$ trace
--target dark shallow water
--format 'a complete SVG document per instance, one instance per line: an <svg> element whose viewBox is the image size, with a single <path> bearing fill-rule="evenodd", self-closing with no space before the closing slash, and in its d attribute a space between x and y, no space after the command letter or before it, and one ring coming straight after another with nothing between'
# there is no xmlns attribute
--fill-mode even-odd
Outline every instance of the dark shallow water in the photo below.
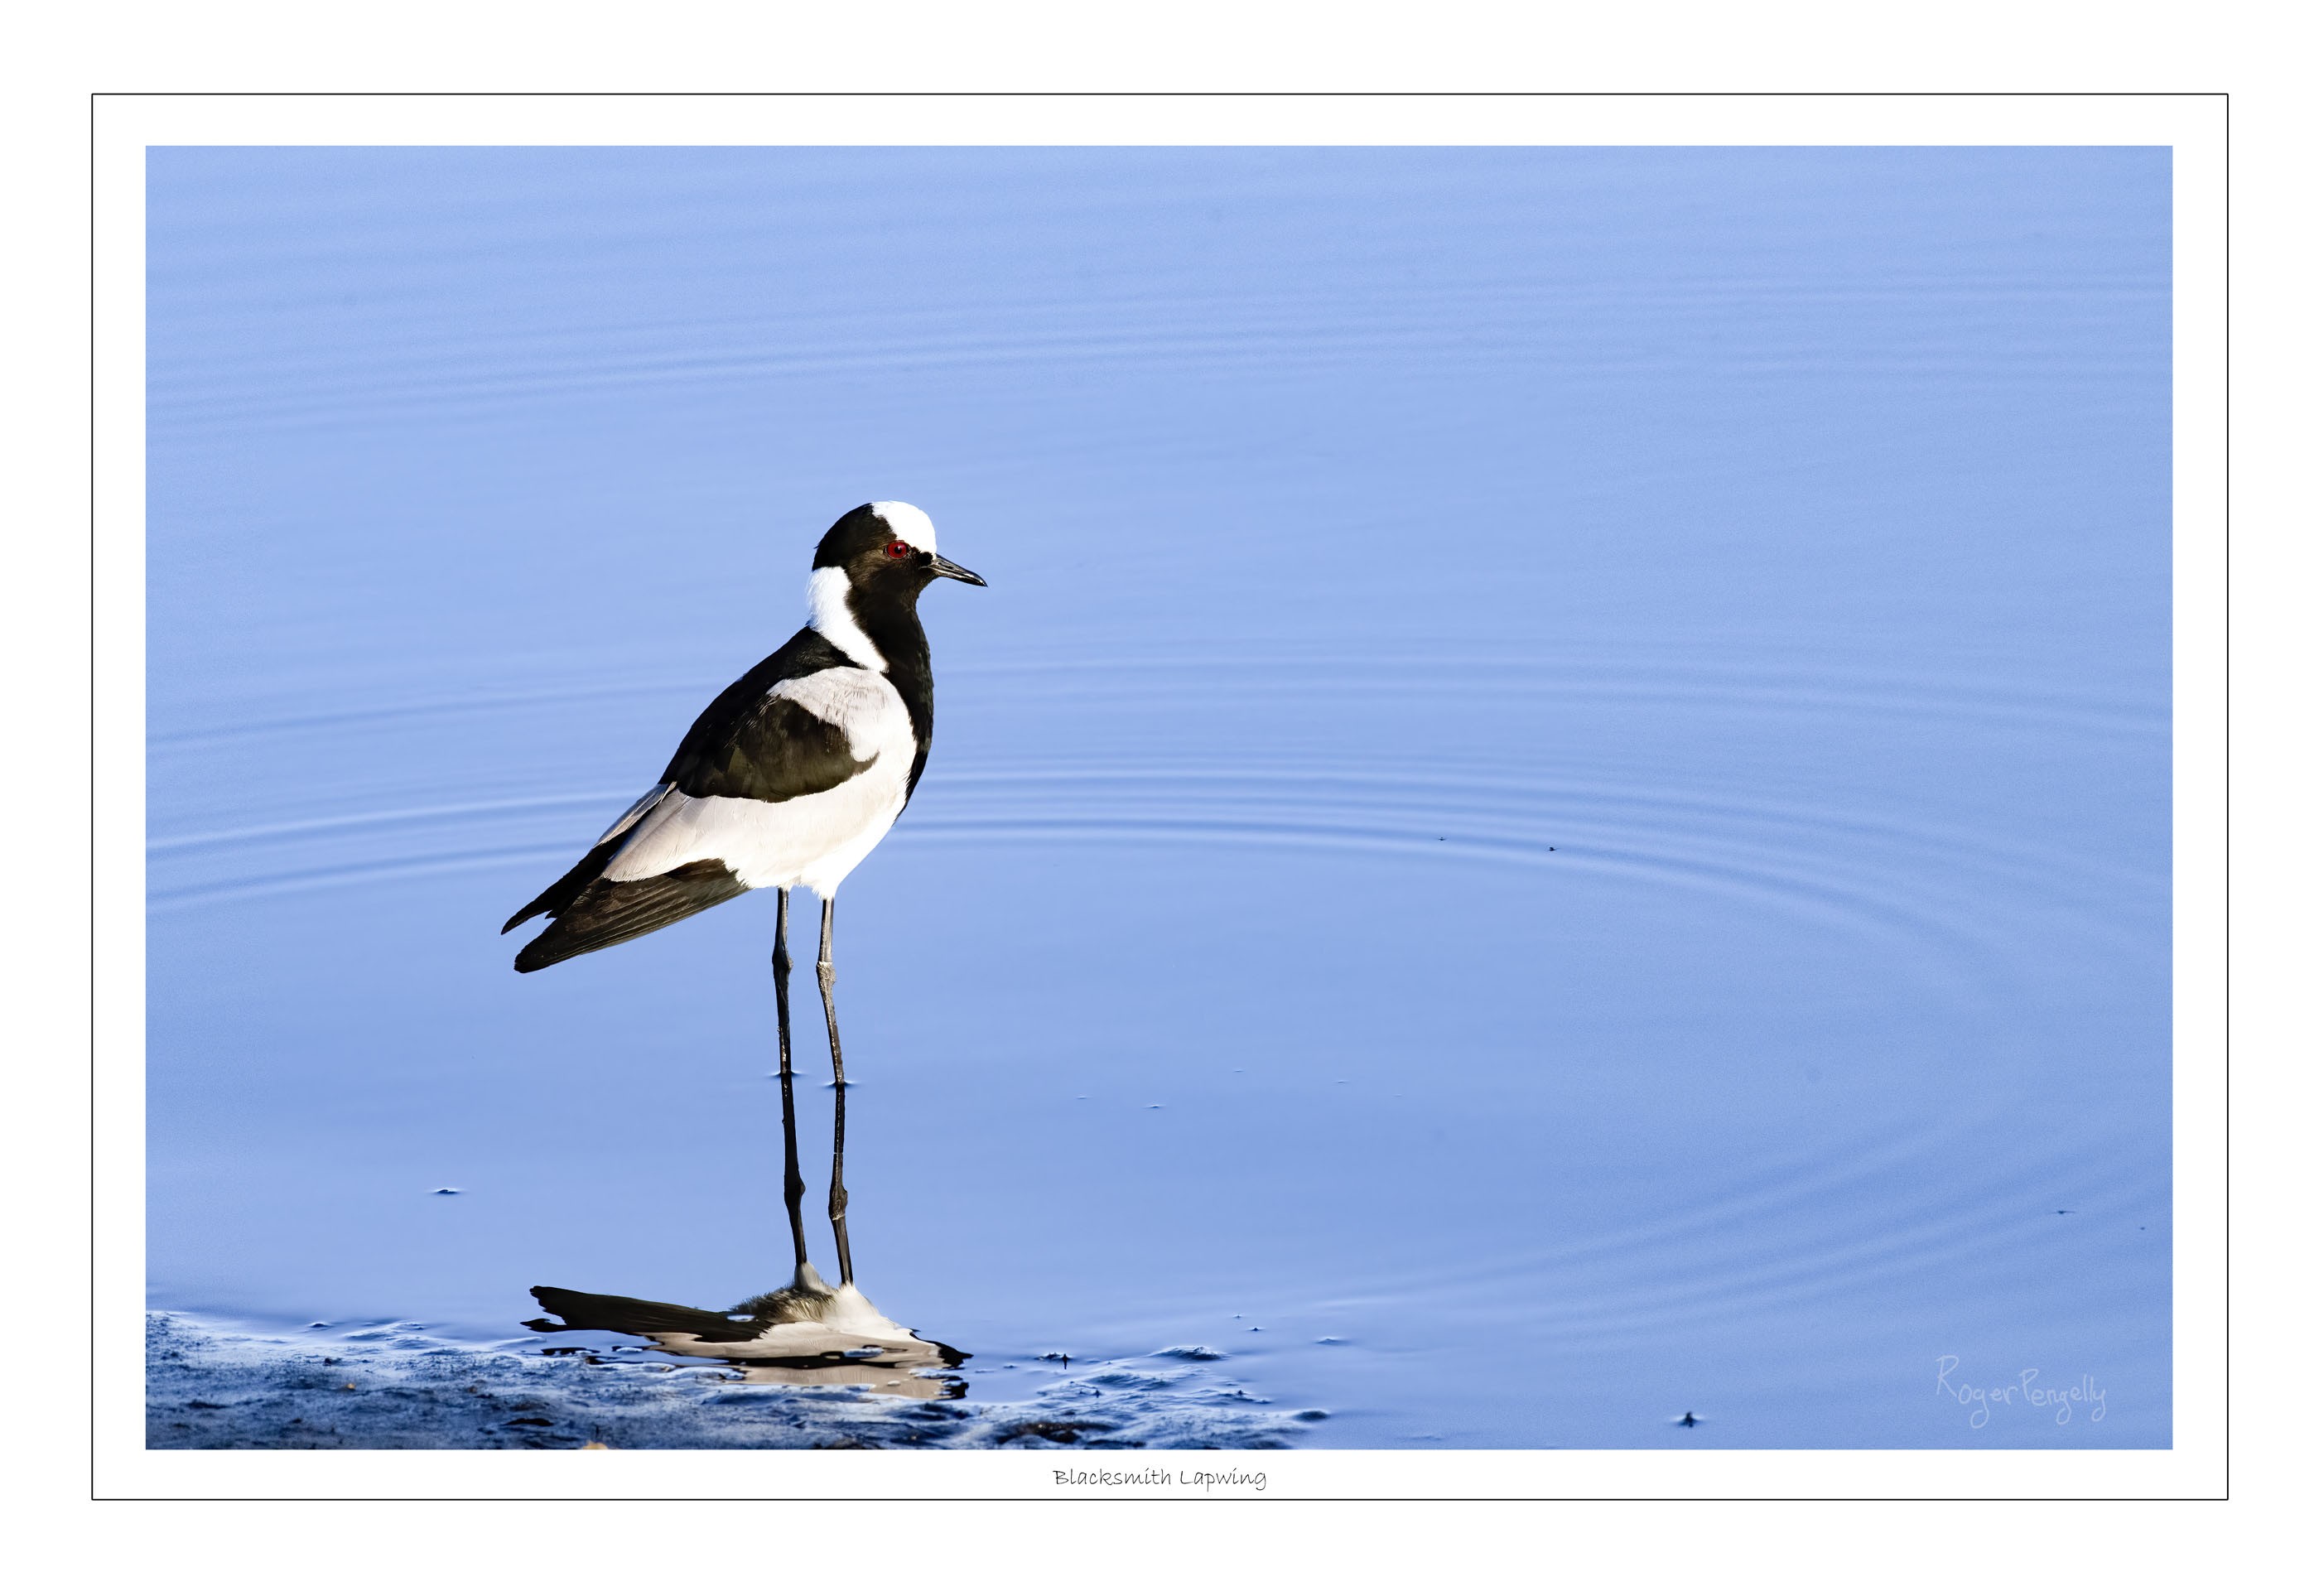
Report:
<svg viewBox="0 0 2319 1596"><path fill-rule="evenodd" d="M248 1330L159 1312L147 1324L149 1448L320 1449L377 1448L572 1449L758 1448L1281 1449L1328 1416L1317 1411L1286 1414L1232 1382L1214 1348L1176 1348L1070 1370L1057 1364L1024 1399L999 1403L970 1398L962 1381L916 1377L857 1365L812 1371L656 1357L652 1348L594 1345L577 1336L493 1344L440 1338L403 1323Z"/></svg>
<svg viewBox="0 0 2319 1596"><path fill-rule="evenodd" d="M544 1402L579 1402L575 1370L688 1393L651 1444L755 1445L829 1393L767 1384L723 1431L722 1365L638 1374L619 1336L528 1333L537 1284L722 1309L787 1279L763 893L608 953L519 978L495 928L647 785L700 704L796 627L811 540L853 503L908 498L993 587L929 595L941 717L930 771L899 827L845 886L838 924L855 1258L878 1309L967 1357L944 1436L979 1445L1065 1401L1121 1403L1110 1439L1185 1446L1244 1407L1239 1444L1365 1446L2166 1446L2170 1435L2168 172L2163 150L157 151L150 159L149 1285L179 1358L153 1387L157 1444L202 1368L247 1396L356 1330L405 1357L484 1359ZM802 1142L820 1173L831 1100L809 982L799 987ZM2000 1402L1977 1427L1955 1390L2094 1384L2102 1415ZM447 1411L436 1442L405 1413L364 1444L492 1444L477 1412ZM934 1444L879 1417L877 1444Z"/></svg>

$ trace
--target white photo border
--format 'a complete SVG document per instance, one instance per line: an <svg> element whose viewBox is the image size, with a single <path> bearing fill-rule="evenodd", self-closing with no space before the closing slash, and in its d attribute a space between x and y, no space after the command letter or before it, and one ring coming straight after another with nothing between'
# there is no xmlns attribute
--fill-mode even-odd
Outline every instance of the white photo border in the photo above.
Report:
<svg viewBox="0 0 2319 1596"><path fill-rule="evenodd" d="M2226 1191L2227 96L2220 95L97 95L91 99L93 725L142 728L145 678L144 223L146 149L164 145L2137 145L2173 149L2174 1088L2173 1446L2146 1450L1301 1451L1200 1455L1196 1467L1264 1474L1266 1496L1346 1499L2193 1499L2227 1495ZM1078 1452L149 1452L144 1445L145 773L141 735L94 740L92 1493L101 1499L836 1498L1017 1499L1186 1494L1179 1487L1078 1487L1058 1480L1103 1459ZM1181 1479L1178 1455L1150 1455Z"/></svg>

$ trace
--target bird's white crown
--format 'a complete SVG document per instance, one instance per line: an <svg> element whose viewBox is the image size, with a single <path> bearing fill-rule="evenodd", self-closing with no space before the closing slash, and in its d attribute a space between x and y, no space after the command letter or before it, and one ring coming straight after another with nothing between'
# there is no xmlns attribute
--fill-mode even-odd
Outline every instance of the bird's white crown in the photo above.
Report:
<svg viewBox="0 0 2319 1596"><path fill-rule="evenodd" d="M916 507L903 500L874 501L870 507L892 530L896 537L928 553L936 552L936 532L931 518Z"/></svg>

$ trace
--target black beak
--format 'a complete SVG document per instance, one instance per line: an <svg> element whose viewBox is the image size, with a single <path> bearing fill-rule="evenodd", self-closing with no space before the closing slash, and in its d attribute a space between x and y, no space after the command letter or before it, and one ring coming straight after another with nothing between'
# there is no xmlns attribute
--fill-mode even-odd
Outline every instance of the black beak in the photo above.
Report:
<svg viewBox="0 0 2319 1596"><path fill-rule="evenodd" d="M988 587L987 582L978 574L936 554L931 556L932 569L935 575L958 580L973 586Z"/></svg>

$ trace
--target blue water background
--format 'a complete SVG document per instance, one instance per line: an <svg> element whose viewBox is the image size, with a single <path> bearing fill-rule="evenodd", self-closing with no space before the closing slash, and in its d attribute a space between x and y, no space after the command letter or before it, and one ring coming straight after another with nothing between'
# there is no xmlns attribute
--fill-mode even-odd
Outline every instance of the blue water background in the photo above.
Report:
<svg viewBox="0 0 2319 1596"><path fill-rule="evenodd" d="M940 687L934 753L912 807L841 894L836 966L850 1071L848 1176L862 1285L887 1314L966 1350L972 1397L1023 1395L1054 1367L1204 1344L1249 1400L1327 1414L1302 1440L1340 1446L2166 1446L2170 1439L2170 166L2164 149L167 149L149 156L149 1279L153 1304L261 1323L405 1321L481 1341L517 1337L535 1282L721 1307L785 1279L765 894L533 977L496 928L650 783L699 706L798 626L811 543L840 511L873 497L917 502L988 591L943 584L924 604ZM809 979L799 987L804 1142L817 1209L831 1096ZM1958 1402L2028 1372L2102 1390L2102 1412Z"/></svg>

